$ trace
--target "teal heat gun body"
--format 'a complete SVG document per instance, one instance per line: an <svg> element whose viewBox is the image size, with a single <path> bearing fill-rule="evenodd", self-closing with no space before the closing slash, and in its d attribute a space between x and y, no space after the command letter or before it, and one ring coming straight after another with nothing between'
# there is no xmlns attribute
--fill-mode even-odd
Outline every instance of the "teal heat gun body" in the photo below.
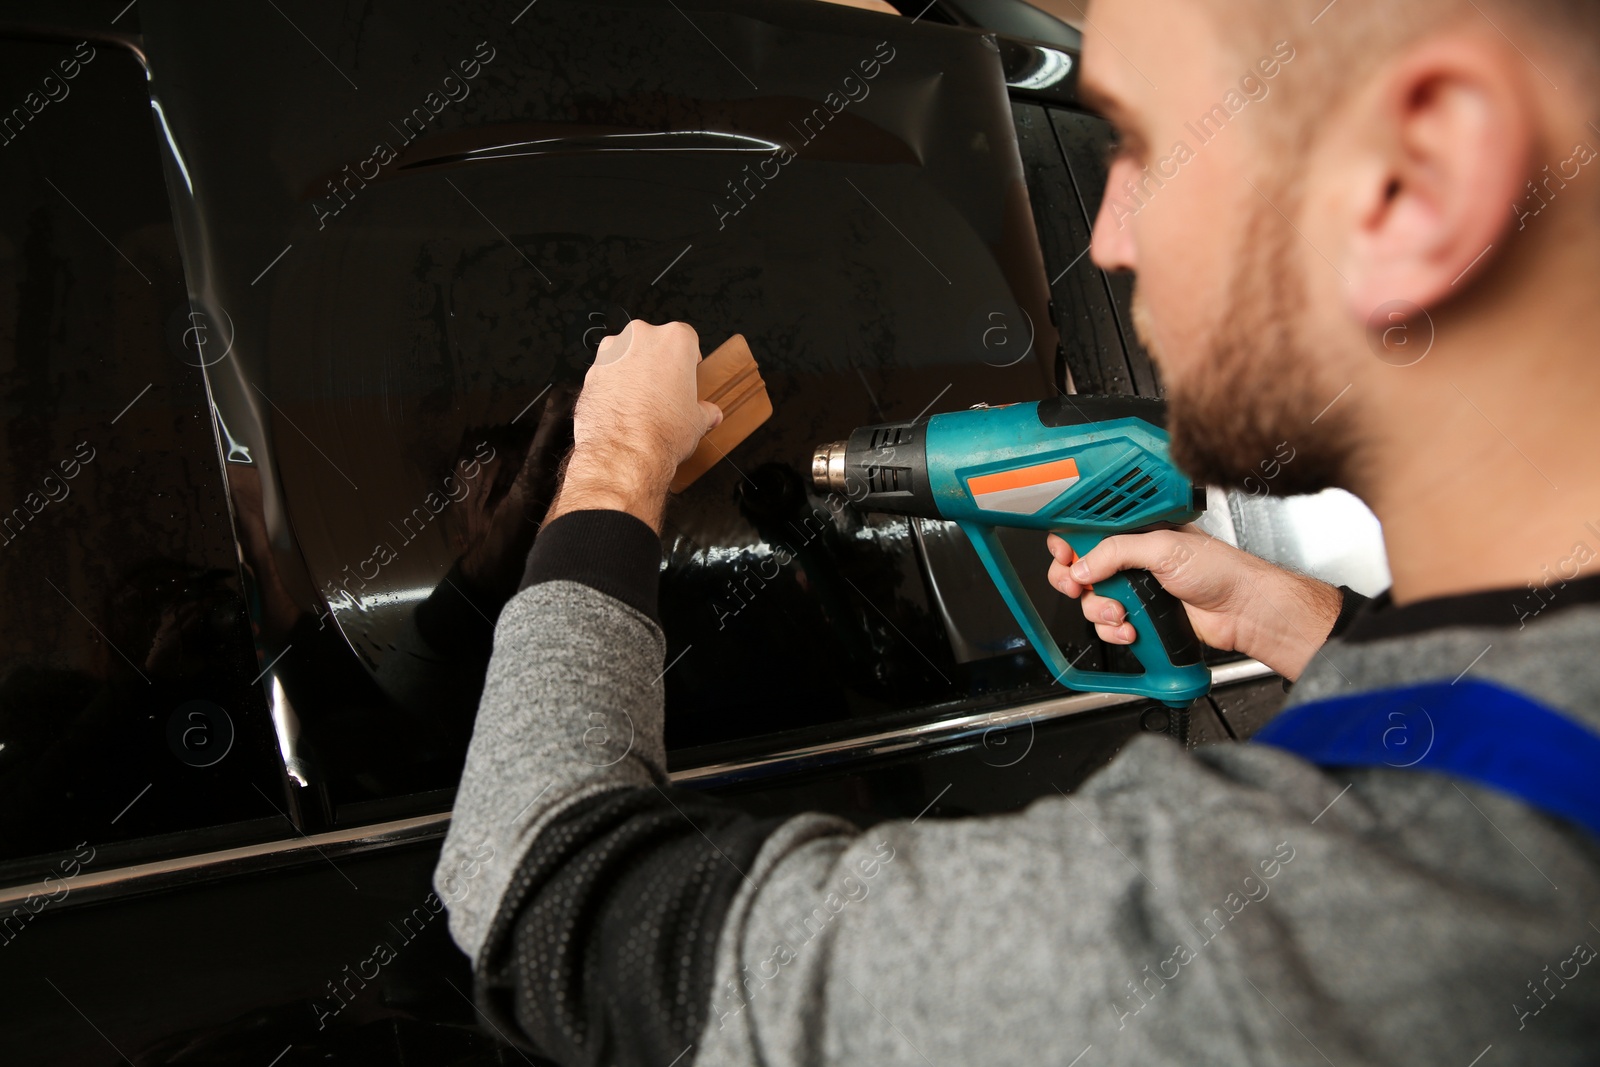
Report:
<svg viewBox="0 0 1600 1067"><path fill-rule="evenodd" d="M1061 652L1026 593L995 532L999 526L1059 533L1081 557L1109 535L1190 523L1204 510L1204 491L1172 465L1162 401L1121 397L1060 396L1046 400L944 413L911 422L874 425L855 429L848 441L821 445L813 455L813 480L818 487L839 492L864 509L954 521L964 531L1030 643L1043 658L1057 682L1072 689L1133 694L1182 708L1209 690L1210 674L1183 606L1143 570L1128 570L1095 584L1095 592L1121 602L1138 635L1130 649L1144 670L1139 674L1076 669Z"/></svg>

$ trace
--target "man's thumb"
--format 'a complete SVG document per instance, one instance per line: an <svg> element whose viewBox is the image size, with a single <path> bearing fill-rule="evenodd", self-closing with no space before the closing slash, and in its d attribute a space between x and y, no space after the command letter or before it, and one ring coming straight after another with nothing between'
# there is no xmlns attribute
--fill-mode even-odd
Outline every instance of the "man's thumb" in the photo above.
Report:
<svg viewBox="0 0 1600 1067"><path fill-rule="evenodd" d="M1107 579L1121 570L1137 565L1125 559L1128 538L1113 536L1106 539L1071 565L1069 574L1081 584L1090 584Z"/></svg>
<svg viewBox="0 0 1600 1067"><path fill-rule="evenodd" d="M717 405L709 401L699 401L699 406L706 421L702 434L708 433L719 425L723 420L723 412Z"/></svg>

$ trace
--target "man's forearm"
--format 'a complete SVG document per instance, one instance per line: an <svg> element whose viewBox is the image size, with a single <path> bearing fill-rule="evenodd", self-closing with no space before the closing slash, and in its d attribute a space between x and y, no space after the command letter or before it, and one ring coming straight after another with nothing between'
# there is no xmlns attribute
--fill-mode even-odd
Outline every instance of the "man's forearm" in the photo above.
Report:
<svg viewBox="0 0 1600 1067"><path fill-rule="evenodd" d="M463 948L475 955L529 838L555 811L579 797L605 789L665 783L660 677L666 642L656 620L659 543L651 531L635 519L612 510L572 512L558 523L547 521L528 560L522 588L500 614L482 700L436 885L452 911L451 926Z"/></svg>
<svg viewBox="0 0 1600 1067"><path fill-rule="evenodd" d="M710 1010L720 928L756 857L782 819L756 819L719 800L672 788L666 774L662 730L664 639L657 614L660 550L658 538L638 517L607 507L569 511L541 529L517 596L505 607L496 628L494 651L450 829L435 874L436 895L449 906L451 935L475 961L476 1003L499 1033L560 1063L605 1062L629 1066L668 1063L696 1040ZM839 821L816 816L801 821L814 832L849 832Z"/></svg>
<svg viewBox="0 0 1600 1067"><path fill-rule="evenodd" d="M546 524L569 512L585 510L617 510L637 517L659 535L662 525L668 486L674 471L642 454L618 448L602 451L579 446L568 457L557 494L545 519Z"/></svg>

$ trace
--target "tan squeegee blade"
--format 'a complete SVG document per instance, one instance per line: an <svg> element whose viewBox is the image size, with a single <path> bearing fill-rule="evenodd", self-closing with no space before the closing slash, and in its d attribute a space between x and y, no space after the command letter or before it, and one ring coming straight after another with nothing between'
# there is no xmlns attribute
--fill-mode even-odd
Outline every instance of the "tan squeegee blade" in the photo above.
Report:
<svg viewBox="0 0 1600 1067"><path fill-rule="evenodd" d="M735 334L702 360L697 369L698 398L717 404L723 411L723 421L702 440L696 450L678 469L670 487L672 492L679 494L730 452L772 415L772 404L750 348L742 335Z"/></svg>

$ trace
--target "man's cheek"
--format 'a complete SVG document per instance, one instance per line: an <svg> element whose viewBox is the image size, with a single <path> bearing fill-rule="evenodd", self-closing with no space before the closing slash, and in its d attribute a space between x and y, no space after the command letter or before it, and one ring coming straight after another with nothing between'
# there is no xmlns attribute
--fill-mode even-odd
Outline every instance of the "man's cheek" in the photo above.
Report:
<svg viewBox="0 0 1600 1067"><path fill-rule="evenodd" d="M1136 284L1132 302L1131 313L1132 324L1137 338L1155 356L1161 344L1156 335L1156 325L1150 309L1145 287L1141 284Z"/></svg>
<svg viewBox="0 0 1600 1067"><path fill-rule="evenodd" d="M1223 161L1203 149L1140 218L1139 242L1142 267L1138 281L1145 287L1148 310L1156 320L1166 362L1182 364L1185 348L1194 348L1199 338L1211 335L1229 304L1227 286L1237 271L1237 259L1242 252L1239 235L1250 215L1236 209L1237 191L1226 188ZM1240 176L1232 179L1249 198L1257 195Z"/></svg>
<svg viewBox="0 0 1600 1067"><path fill-rule="evenodd" d="M1199 347L1197 339L1205 334L1206 305L1211 301L1194 283L1194 277L1188 268L1177 262L1178 254L1145 249L1147 269L1141 272L1136 282L1132 312L1133 328L1170 387L1188 376L1193 355Z"/></svg>

